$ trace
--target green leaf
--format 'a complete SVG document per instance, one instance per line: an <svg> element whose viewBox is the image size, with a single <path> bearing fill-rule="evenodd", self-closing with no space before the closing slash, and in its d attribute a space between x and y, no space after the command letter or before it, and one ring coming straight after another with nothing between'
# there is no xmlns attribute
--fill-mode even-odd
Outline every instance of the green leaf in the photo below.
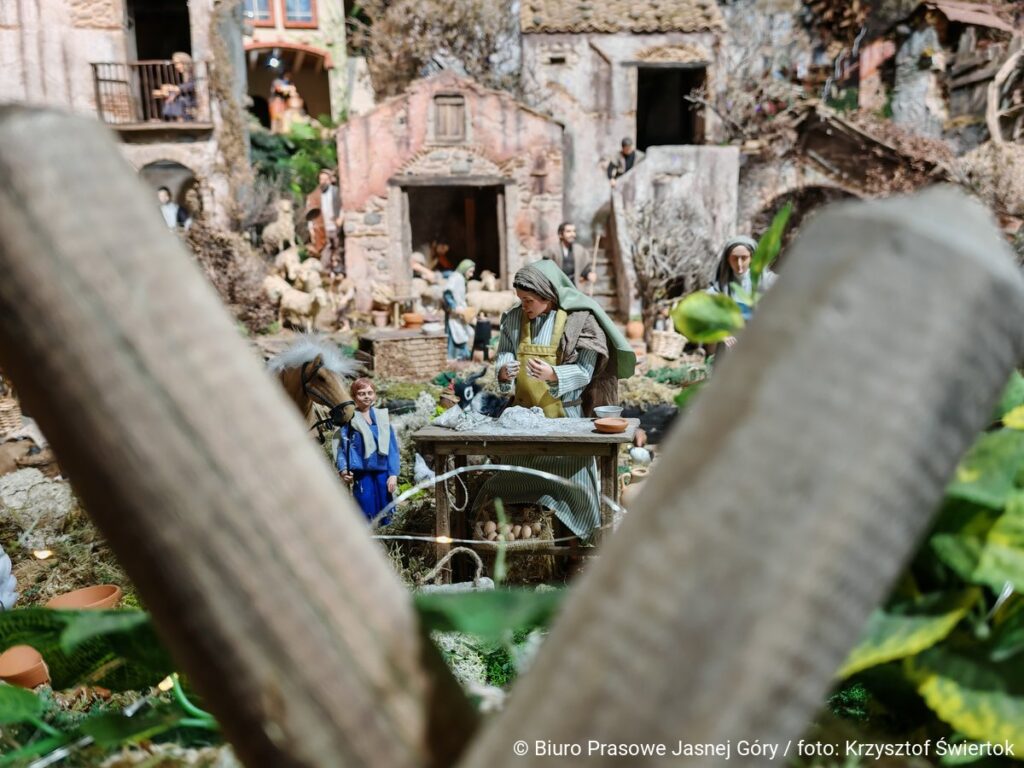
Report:
<svg viewBox="0 0 1024 768"><path fill-rule="evenodd" d="M957 468L954 479L947 489L947 495L997 509L1002 508L1016 489L1017 476L1024 464L1024 432L1018 430L1002 429L981 436L970 449Z"/></svg>
<svg viewBox="0 0 1024 768"><path fill-rule="evenodd" d="M970 589L962 592L933 594L912 602L884 610L877 610L871 616L858 644L852 651L837 675L841 678L845 678L864 670L881 664L915 655L939 642L948 635L980 596L980 590Z"/></svg>
<svg viewBox="0 0 1024 768"><path fill-rule="evenodd" d="M698 343L717 343L734 334L745 325L741 310L733 299L722 294L711 294L699 292L688 296L676 304L671 313L676 330L691 341Z"/></svg>
<svg viewBox="0 0 1024 768"><path fill-rule="evenodd" d="M674 399L676 406L681 410L688 406L690 400L696 396L701 389L706 385L707 381L706 380L694 383L684 388L678 393Z"/></svg>
<svg viewBox="0 0 1024 768"><path fill-rule="evenodd" d="M996 521L990 530L975 573L975 578L998 591L1008 582L1018 591L1024 591L1024 494L1017 493L1010 499L1003 514Z"/></svg>
<svg viewBox="0 0 1024 768"><path fill-rule="evenodd" d="M184 719L181 713L167 708L158 708L129 717L119 713L107 712L89 717L80 724L80 731L85 735L91 736L98 746L110 748L151 738L174 728Z"/></svg>
<svg viewBox="0 0 1024 768"><path fill-rule="evenodd" d="M1024 652L1024 602L1019 602L1015 608L997 625L991 638L990 657L994 662L1002 662Z"/></svg>
<svg viewBox="0 0 1024 768"><path fill-rule="evenodd" d="M1008 413L1018 407L1024 406L1024 377L1017 371L1013 371L1000 400L996 407L992 420L997 421L1001 419Z"/></svg>
<svg viewBox="0 0 1024 768"><path fill-rule="evenodd" d="M938 559L967 583L976 583L975 572L981 559L989 532L999 518L1000 511L954 498L945 500L928 543Z"/></svg>
<svg viewBox="0 0 1024 768"><path fill-rule="evenodd" d="M953 728L970 738L982 742L1024 744L1024 691L1019 668L995 664L941 647L935 647L906 662L906 671L930 709Z"/></svg>
<svg viewBox="0 0 1024 768"><path fill-rule="evenodd" d="M79 684L98 685L115 691L134 690L154 685L174 670L174 665L160 642L147 618L145 623L125 622L135 624L132 629L122 626L122 631L112 631L86 639L82 637L70 652L64 649L61 642L64 631L84 614L94 614L83 619L91 624L101 612L83 611L64 611L41 608L24 608L0 613L0 650L19 644L26 644L36 648L46 661L54 690L62 690ZM116 613L133 614L143 612L121 611Z"/></svg>
<svg viewBox="0 0 1024 768"><path fill-rule="evenodd" d="M494 590L448 594L442 593L415 594L414 601L424 629L448 632L453 631L474 635L487 640L498 640L504 637L508 632L546 626L556 613L563 596L562 590L538 591L519 589L500 589Z"/></svg>
<svg viewBox="0 0 1024 768"><path fill-rule="evenodd" d="M42 715L44 710L44 702L32 692L16 686L0 683L0 725L8 725L28 722Z"/></svg>
<svg viewBox="0 0 1024 768"><path fill-rule="evenodd" d="M787 202L784 206L774 217L768 229L761 237L751 260L751 275L755 293L756 288L762 274L776 259L781 251L782 239L789 221L793 208L792 202Z"/></svg>
<svg viewBox="0 0 1024 768"><path fill-rule="evenodd" d="M1005 413L1002 418L1004 426L1011 429L1024 430L1024 405L1013 408Z"/></svg>
<svg viewBox="0 0 1024 768"><path fill-rule="evenodd" d="M93 611L83 611L73 616L61 634L61 649L66 653L71 653L81 644L94 638L133 632L150 623L147 613L139 611L125 611L121 610Z"/></svg>

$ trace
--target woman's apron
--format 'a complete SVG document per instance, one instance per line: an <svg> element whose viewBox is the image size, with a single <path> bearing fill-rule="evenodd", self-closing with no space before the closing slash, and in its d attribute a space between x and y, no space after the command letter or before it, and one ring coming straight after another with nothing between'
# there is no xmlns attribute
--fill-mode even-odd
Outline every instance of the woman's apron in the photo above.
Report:
<svg viewBox="0 0 1024 768"><path fill-rule="evenodd" d="M515 383L515 404L524 407L540 407L548 418L562 418L566 415L562 401L550 393L549 382L528 376L528 363L531 358L547 363L553 367L558 364L557 353L567 319L567 312L558 309L556 316L550 344L536 344L532 342L531 322L523 312L520 339L516 356L520 366Z"/></svg>

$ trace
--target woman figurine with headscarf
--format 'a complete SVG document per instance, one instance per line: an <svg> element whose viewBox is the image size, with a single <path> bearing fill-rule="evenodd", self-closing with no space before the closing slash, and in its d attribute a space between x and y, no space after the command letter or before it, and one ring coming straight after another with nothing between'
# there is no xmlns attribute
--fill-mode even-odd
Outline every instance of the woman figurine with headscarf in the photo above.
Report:
<svg viewBox="0 0 1024 768"><path fill-rule="evenodd" d="M467 282L475 273L475 264L472 260L464 259L458 265L454 271L449 274L443 295L444 299L448 340L448 359L465 360L470 358L469 342L473 337L473 329L468 321Z"/></svg>
<svg viewBox="0 0 1024 768"><path fill-rule="evenodd" d="M525 266L516 273L512 284L521 303L502 315L496 368L500 391L514 394L513 405L541 408L548 418L592 416L594 406L617 403L617 379L633 375L636 359L630 345L602 308L591 298L582 294L552 260L543 260ZM510 457L509 462L562 476L573 482L574 488L532 477L498 474L484 486L480 498L499 497L506 503L538 503L551 509L572 532L585 540L600 523L600 488L596 460L592 457L530 457Z"/></svg>
<svg viewBox="0 0 1024 768"><path fill-rule="evenodd" d="M707 293L719 293L729 296L735 300L741 311L745 321L751 320L754 308L744 299L753 295L753 284L750 268L753 255L757 247L757 242L748 236L737 236L726 242L721 251L715 273ZM757 288L757 294L761 295L773 285L778 276L767 267L762 273ZM726 347L732 347L736 342L736 337L730 336L724 340ZM741 296L733 289L736 285L743 291Z"/></svg>

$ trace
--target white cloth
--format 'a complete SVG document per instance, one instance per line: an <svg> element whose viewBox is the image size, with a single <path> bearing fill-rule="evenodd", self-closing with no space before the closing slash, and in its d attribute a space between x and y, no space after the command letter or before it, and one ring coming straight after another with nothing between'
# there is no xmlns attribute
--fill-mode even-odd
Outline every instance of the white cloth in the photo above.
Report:
<svg viewBox="0 0 1024 768"><path fill-rule="evenodd" d="M372 408L373 414L378 430L379 442L374 438L371 426L361 412L357 411L351 421L353 428L363 436L363 448L364 458L369 458L376 449L382 456L388 456L390 449L390 433L389 412L385 409Z"/></svg>
<svg viewBox="0 0 1024 768"><path fill-rule="evenodd" d="M168 228L173 229L177 228L178 220L179 206L173 202L169 202L160 205L160 210L166 225Z"/></svg>
<svg viewBox="0 0 1024 768"><path fill-rule="evenodd" d="M328 235L333 235L337 230L335 212L335 188L332 184L326 191L321 190L321 211L323 218L325 230Z"/></svg>

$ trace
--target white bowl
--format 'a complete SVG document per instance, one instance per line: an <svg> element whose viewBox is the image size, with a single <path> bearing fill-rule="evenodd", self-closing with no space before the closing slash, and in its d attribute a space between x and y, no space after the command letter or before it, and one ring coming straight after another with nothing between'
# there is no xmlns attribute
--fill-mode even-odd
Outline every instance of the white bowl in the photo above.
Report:
<svg viewBox="0 0 1024 768"><path fill-rule="evenodd" d="M594 409L595 416L598 418L610 418L619 417L624 409L620 406L599 406Z"/></svg>

